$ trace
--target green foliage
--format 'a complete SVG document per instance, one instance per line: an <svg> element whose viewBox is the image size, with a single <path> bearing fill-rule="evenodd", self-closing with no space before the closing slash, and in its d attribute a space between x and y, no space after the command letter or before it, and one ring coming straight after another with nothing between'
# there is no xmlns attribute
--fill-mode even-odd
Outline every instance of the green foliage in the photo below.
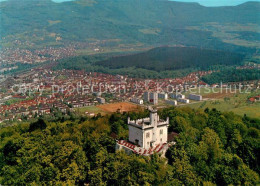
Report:
<svg viewBox="0 0 260 186"><path fill-rule="evenodd" d="M111 57L113 54L94 55L74 57L60 60L53 69L55 70L70 69L79 70L83 69L88 72L99 72L117 75L118 74L126 75L131 77L146 78L164 78L183 77L194 71L224 68L228 68L225 66L237 65L241 63L245 55L228 52L212 50L187 47L160 47L142 53L115 57Z"/></svg>
<svg viewBox="0 0 260 186"><path fill-rule="evenodd" d="M206 48L248 52L256 52L255 48L243 47L223 42L221 37L213 33L218 31L215 25L219 25L222 28L228 26L230 29L225 34L233 36L224 39L226 40L241 37L245 43L254 41L258 36L256 32L247 32L255 29L259 23L259 3L256 2L248 3L235 7L223 7L207 8L195 3L185 3L169 1L145 0L141 1L137 0L129 0L125 1L117 0L110 1L96 0L79 0L68 2L58 3L48 0L27 0L19 1L10 0L1 2L0 7L1 24L0 31L3 40L1 44L8 47L12 46L17 47L14 41L19 39L23 44L18 47L34 49L36 48L68 46L71 42L90 42L95 41L106 40L105 44L100 43L101 47L116 47L120 50L125 46L130 49L133 46L143 46L180 45L201 47ZM237 26L240 29L232 28L231 23ZM56 37L61 37L62 41L56 41Z"/></svg>
<svg viewBox="0 0 260 186"><path fill-rule="evenodd" d="M31 132L38 129L42 130L46 128L47 126L44 120L40 118L38 121L30 124L29 131Z"/></svg>
<svg viewBox="0 0 260 186"><path fill-rule="evenodd" d="M231 113L222 113L214 109L210 110L208 109L203 112L199 110L195 111L187 108L181 108L182 112L178 109L164 109L163 114L176 118L181 116L175 116L178 112L182 113L182 118L186 118L183 126L183 122L175 122L175 120L171 120L171 125L175 126L169 129L171 130L181 128L179 137L176 140L176 145L171 147L166 154L170 164L174 167L180 167L180 163L186 168L189 176L195 174L199 182L208 183L206 182L214 183L218 185L227 185L231 184L240 185L256 185L259 181L259 168L258 163L259 159L260 139L258 135L259 129L250 127L252 124L259 127L260 124L258 120L246 118L242 118ZM187 181L192 180L196 181L196 179L186 178L182 180L182 183L190 185ZM183 168L179 170L184 170L184 167Z"/></svg>
<svg viewBox="0 0 260 186"><path fill-rule="evenodd" d="M127 155L122 151L115 152L115 141L110 135L116 132L116 139L126 139L128 135L127 119L129 116L133 119L149 116L149 111L145 111L126 113L114 113L108 116L81 119L76 117L72 120L59 121L55 119L46 121L42 119L30 124L23 124L0 129L0 183L4 185L81 185L85 184L96 185L210 185L257 185L259 181L259 151L260 145L259 132L260 120L242 117L229 113L222 113L214 109L205 111L171 107L159 111L161 118L170 117L170 132L178 131L179 135L176 139L176 145L172 146L167 152L168 163L157 154L147 157L133 155Z"/></svg>
<svg viewBox="0 0 260 186"><path fill-rule="evenodd" d="M96 65L103 66L107 67L111 69L117 69L124 68L133 67L150 70L157 71L157 72L169 70L174 70L192 68L207 69L211 66L216 65L232 65L241 63L244 57L243 55L227 52L222 51L218 51L188 47L162 47L158 48L155 48L146 52L137 54L118 57L113 57L107 60L95 63Z"/></svg>
<svg viewBox="0 0 260 186"><path fill-rule="evenodd" d="M102 65L96 65L97 60L98 61L102 61L112 56L111 55L111 54L106 56L100 55L79 56L60 60L59 61L53 68L55 70L69 69L78 70L84 70L87 72L97 72L118 75L118 74L125 75L132 77L143 78L157 78L182 77L187 75L192 72L197 70L198 69L194 69L188 68L190 69L174 70L169 70L158 72L153 70L149 70L140 68L132 67L115 69L111 69Z"/></svg>
<svg viewBox="0 0 260 186"><path fill-rule="evenodd" d="M202 80L209 84L221 83L221 82L225 83L232 82L239 82L244 81L259 80L260 78L260 70L258 69L243 69L227 68L229 69L225 69L218 72L213 72L212 74L208 75L202 77Z"/></svg>
<svg viewBox="0 0 260 186"><path fill-rule="evenodd" d="M17 67L16 69L8 70L9 71L0 72L0 74L2 74L6 75L13 74L11 75L18 73L18 72L20 73L27 70L32 68L38 65L28 64L26 64L22 63L18 62L20 63L10 64L12 65L6 64L8 65L3 65L3 69L5 67L15 67L13 66Z"/></svg>

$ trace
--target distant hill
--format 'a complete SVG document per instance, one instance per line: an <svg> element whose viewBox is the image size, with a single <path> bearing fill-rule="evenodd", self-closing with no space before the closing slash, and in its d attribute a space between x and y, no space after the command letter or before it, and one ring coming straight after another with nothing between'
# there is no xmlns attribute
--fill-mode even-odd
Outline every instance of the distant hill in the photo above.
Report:
<svg viewBox="0 0 260 186"><path fill-rule="evenodd" d="M156 71L158 72L168 70L174 70L190 68L208 69L210 66L217 65L227 65L227 66L240 64L244 58L244 55L222 51L211 50L205 49L201 49L189 47L161 47L157 48L141 53L132 55L113 57L107 60L96 62L95 65L103 66L112 69L116 69L133 67Z"/></svg>
<svg viewBox="0 0 260 186"><path fill-rule="evenodd" d="M110 47L114 46L119 49L123 47L177 45L193 46L207 48L252 53L259 47L259 39L256 37L259 32L260 18L260 2L251 2L232 7L205 7L195 3L185 3L169 1L153 0L78 0L70 2L59 3L55 3L50 0L9 0L0 3L0 12L1 22L0 33L2 38L1 45L5 47L21 47L33 49L38 48L43 48L47 46L57 47L69 45L73 42L85 43L97 42L97 46L101 45L98 41L103 40L102 46ZM18 38L23 43L19 45L15 42Z"/></svg>
<svg viewBox="0 0 260 186"><path fill-rule="evenodd" d="M183 77L194 71L211 69L216 70L224 69L228 67L238 65L244 62L244 54L241 54L223 51L204 49L200 49L192 47L158 47L145 52L125 55L119 54L110 54L79 56L59 60L53 67L54 70L70 69L79 70L84 70L88 72L99 72L117 75L116 74L126 75L130 77L143 78L166 78Z"/></svg>
<svg viewBox="0 0 260 186"><path fill-rule="evenodd" d="M227 68L229 69L225 69L219 72L213 72L212 74L204 76L202 78L203 81L209 84L214 84L222 82L222 83L235 82L250 81L255 80L259 80L260 78L260 70L258 69L243 69Z"/></svg>

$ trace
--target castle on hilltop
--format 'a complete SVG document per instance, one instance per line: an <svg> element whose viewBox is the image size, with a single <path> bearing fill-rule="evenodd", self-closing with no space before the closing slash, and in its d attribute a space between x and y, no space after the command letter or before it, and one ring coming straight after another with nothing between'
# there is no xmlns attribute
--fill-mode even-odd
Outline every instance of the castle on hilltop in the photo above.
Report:
<svg viewBox="0 0 260 186"><path fill-rule="evenodd" d="M134 153L142 155L150 155L156 152L158 153L162 153L164 155L169 146L175 143L169 142L168 137L168 133L169 119L168 117L166 121L161 119L160 119L157 113L157 110L151 109L150 110L150 117L136 120L130 120L130 118L128 118L129 137L129 141L121 140L117 141L116 146L116 150L120 150L122 149L126 151L128 153Z"/></svg>

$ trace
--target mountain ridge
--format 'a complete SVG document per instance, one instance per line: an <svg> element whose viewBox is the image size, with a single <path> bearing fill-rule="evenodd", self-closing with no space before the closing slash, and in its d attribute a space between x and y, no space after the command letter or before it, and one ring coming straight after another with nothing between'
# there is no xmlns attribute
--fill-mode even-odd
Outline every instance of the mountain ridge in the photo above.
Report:
<svg viewBox="0 0 260 186"><path fill-rule="evenodd" d="M247 52L255 52L258 45L255 41L249 41L243 38L243 31L253 31L255 33L259 32L257 28L260 24L260 10L260 2L248 2L238 6L218 7L206 7L196 3L187 3L171 1L145 0L141 1L135 0L119 1L121 0L109 1L93 0L56 3L49 0L43 1L30 0L21 2L12 1L0 2L1 16L1 24L0 31L2 38L0 45L18 47L13 44L14 40L28 41L32 43L34 47L44 48L45 47L57 47L64 46L72 42L83 42L118 39L117 47L124 45L131 45L134 47L138 45L145 47L155 47L165 45L176 45L193 46L206 48ZM239 31L235 34L230 34L229 31ZM56 42L57 36L63 39ZM241 35L242 40L237 38L237 35ZM20 6L12 6L14 2ZM25 45L20 47L31 48ZM222 36L220 33L219 28L222 32ZM56 37L52 37L53 33Z"/></svg>

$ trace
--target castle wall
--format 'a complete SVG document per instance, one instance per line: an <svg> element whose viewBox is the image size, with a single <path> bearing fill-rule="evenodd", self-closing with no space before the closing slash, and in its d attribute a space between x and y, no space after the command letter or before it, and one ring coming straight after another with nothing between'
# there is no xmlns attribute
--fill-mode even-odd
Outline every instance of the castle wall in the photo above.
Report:
<svg viewBox="0 0 260 186"><path fill-rule="evenodd" d="M144 145L143 141L144 135L142 131L142 129L134 127L135 126L128 125L129 127L129 141L133 143L134 144L135 144L137 139L139 141L138 145L142 147L144 147Z"/></svg>
<svg viewBox="0 0 260 186"><path fill-rule="evenodd" d="M156 134L157 142L157 144L162 143L167 143L168 131L168 127L166 126L158 126Z"/></svg>
<svg viewBox="0 0 260 186"><path fill-rule="evenodd" d="M144 147L145 149L149 149L150 147L150 145L153 140L153 129L152 128L150 129L146 129L144 133ZM147 136L149 132L149 137L147 137Z"/></svg>

